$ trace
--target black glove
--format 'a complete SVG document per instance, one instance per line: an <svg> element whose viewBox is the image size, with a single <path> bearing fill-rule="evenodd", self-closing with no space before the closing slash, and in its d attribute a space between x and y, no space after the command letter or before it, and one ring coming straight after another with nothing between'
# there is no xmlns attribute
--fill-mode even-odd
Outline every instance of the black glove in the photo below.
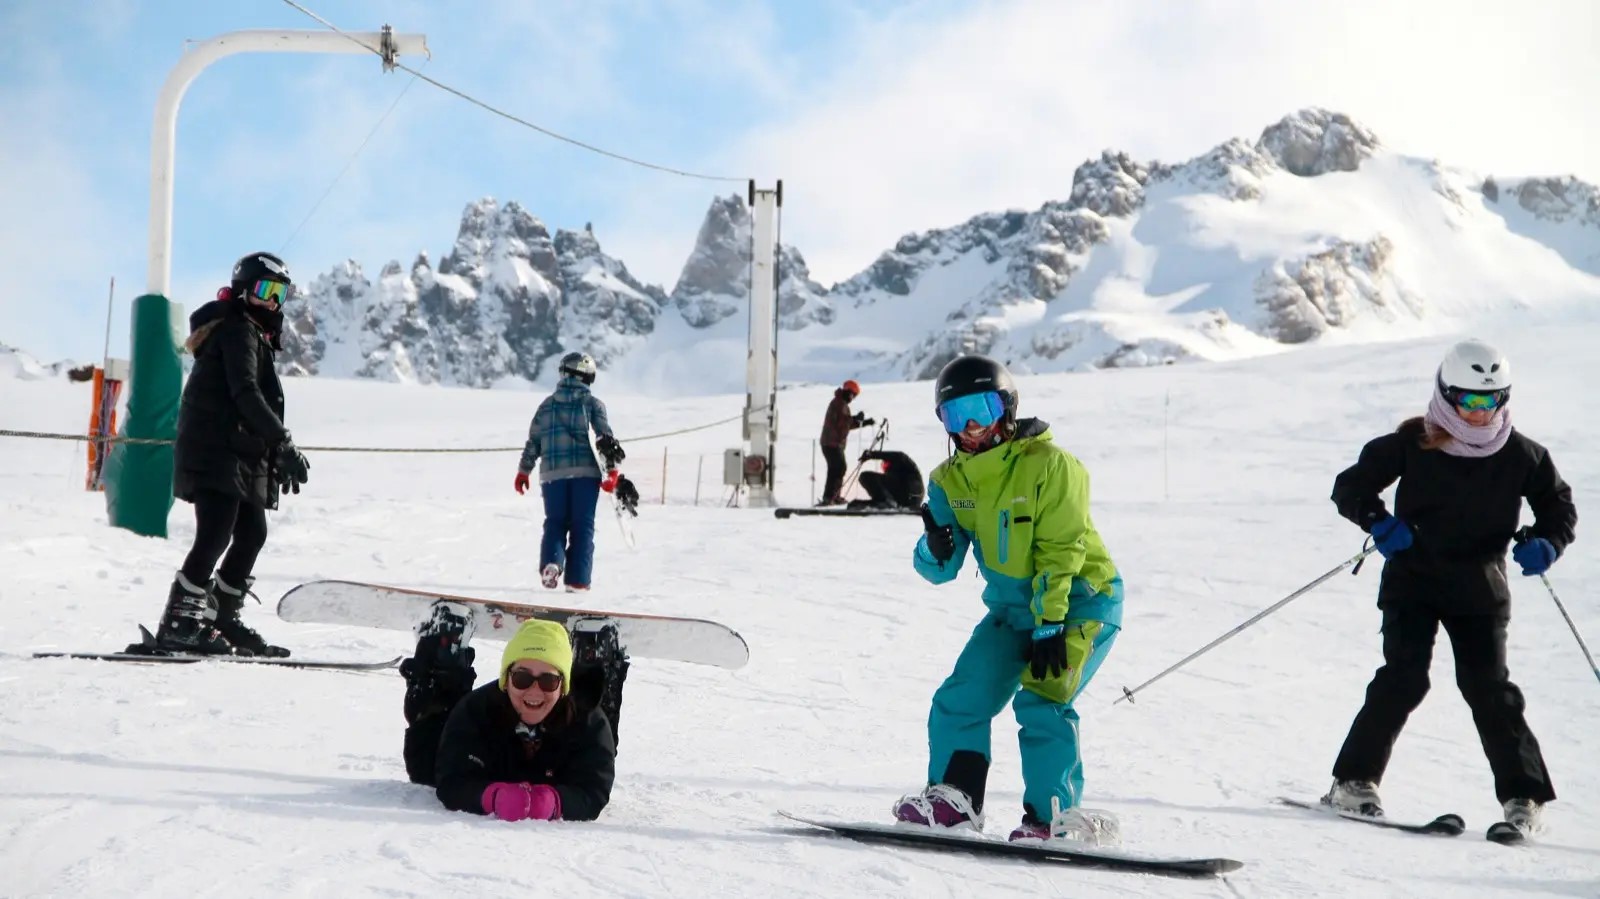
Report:
<svg viewBox="0 0 1600 899"><path fill-rule="evenodd" d="M608 468L617 468L625 459L625 452L615 438L609 435L602 435L597 439L596 444L598 450L605 461Z"/></svg>
<svg viewBox="0 0 1600 899"><path fill-rule="evenodd" d="M876 419L869 417L861 420L862 426L872 426L876 424Z"/></svg>
<svg viewBox="0 0 1600 899"><path fill-rule="evenodd" d="M852 422L858 426L863 425L865 418L865 412L857 412L852 415Z"/></svg>
<svg viewBox="0 0 1600 899"><path fill-rule="evenodd" d="M1031 675L1036 680L1043 680L1047 677L1058 677L1068 669L1067 658L1067 635L1065 623L1061 621L1044 621L1034 629L1027 659Z"/></svg>
<svg viewBox="0 0 1600 899"><path fill-rule="evenodd" d="M308 481L309 473L309 462L288 436L274 450L273 469L282 494L300 493L300 486Z"/></svg>
<svg viewBox="0 0 1600 899"><path fill-rule="evenodd" d="M638 505L640 498L639 492L634 484L624 476L619 475L615 486L615 495L620 505L634 517L638 517Z"/></svg>
<svg viewBox="0 0 1600 899"><path fill-rule="evenodd" d="M953 528L949 525L939 525L928 506L923 504L920 511L925 527L925 542L931 556L942 565L953 557L955 550Z"/></svg>

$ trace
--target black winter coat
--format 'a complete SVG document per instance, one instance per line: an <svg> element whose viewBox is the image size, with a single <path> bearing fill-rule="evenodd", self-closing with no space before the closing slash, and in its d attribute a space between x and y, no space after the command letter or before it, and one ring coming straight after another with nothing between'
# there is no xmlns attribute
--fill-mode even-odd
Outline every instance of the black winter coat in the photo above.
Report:
<svg viewBox="0 0 1600 899"><path fill-rule="evenodd" d="M570 723L558 728L545 728L536 744L530 744L517 734L518 717L497 681L491 681L462 698L451 711L440 739L435 771L436 795L448 809L485 815L481 802L483 792L492 782L523 782L552 785L560 796L562 820L595 820L608 802L614 779L616 746L609 722L598 708L578 713Z"/></svg>
<svg viewBox="0 0 1600 899"><path fill-rule="evenodd" d="M182 393L174 458L174 496L192 503L200 490L216 491L264 508L276 508L277 492L268 471L273 449L290 435L283 422L285 409L282 385L273 366L275 352L268 334L247 314L241 302L218 300L201 307L190 318L191 334L210 328L194 351L195 364Z"/></svg>
<svg viewBox="0 0 1600 899"><path fill-rule="evenodd" d="M1526 498L1534 515L1533 534L1549 540L1559 555L1574 540L1577 515L1569 486L1563 481L1544 447L1514 430L1504 448L1482 459L1460 457L1421 448L1422 419L1411 419L1394 432L1377 438L1365 445L1356 464L1337 475L1331 496L1341 515L1367 530L1389 513L1379 495L1398 479L1393 514L1412 528L1414 544L1385 562L1378 598L1379 607L1418 604L1442 615L1494 614L1509 618L1510 593L1506 578L1506 551L1519 524L1522 500Z"/></svg>

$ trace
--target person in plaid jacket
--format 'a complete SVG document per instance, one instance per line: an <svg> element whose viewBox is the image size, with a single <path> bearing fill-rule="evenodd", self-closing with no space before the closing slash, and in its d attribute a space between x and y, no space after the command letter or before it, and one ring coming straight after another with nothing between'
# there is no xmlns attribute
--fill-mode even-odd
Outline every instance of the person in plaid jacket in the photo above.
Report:
<svg viewBox="0 0 1600 899"><path fill-rule="evenodd" d="M604 403L589 391L598 370L590 355L576 351L562 357L559 369L561 377L555 390L541 402L532 420L513 486L520 495L527 490L534 464L540 464L539 480L545 511L540 556L541 582L551 590L564 578L567 592L588 591L592 573L595 511L603 473L594 453L597 447L609 474L626 456L612 432ZM598 439L592 449L589 433L592 428Z"/></svg>

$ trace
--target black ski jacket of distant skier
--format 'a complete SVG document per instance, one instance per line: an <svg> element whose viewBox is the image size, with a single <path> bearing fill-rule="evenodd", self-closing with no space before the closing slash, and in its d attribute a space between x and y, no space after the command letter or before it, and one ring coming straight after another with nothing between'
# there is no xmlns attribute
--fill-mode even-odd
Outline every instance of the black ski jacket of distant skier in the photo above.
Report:
<svg viewBox="0 0 1600 899"><path fill-rule="evenodd" d="M1504 448L1483 458L1460 457L1421 448L1422 419L1411 419L1394 432L1366 443L1356 464L1337 475L1331 496L1341 515L1367 530L1388 513L1380 494L1398 479L1393 513L1413 529L1414 543L1385 562L1378 598L1380 608L1415 603L1442 615L1489 614L1509 616L1510 593L1506 577L1506 552L1519 523L1522 499L1526 498L1534 516L1532 535L1548 539L1559 555L1574 540L1577 514L1569 486L1563 481L1544 447L1514 430Z"/></svg>
<svg viewBox="0 0 1600 899"><path fill-rule="evenodd" d="M174 496L192 503L198 491L216 491L265 508L275 508L278 492L270 479L269 462L272 450L289 435L283 421L285 410L283 388L273 365L275 353L271 335L237 300L216 300L201 307L189 318L194 367L182 392L174 456Z"/></svg>
<svg viewBox="0 0 1600 899"><path fill-rule="evenodd" d="M560 797L562 820L594 820L608 803L614 779L616 746L610 725L599 707L579 712L564 698L565 706L575 709L571 720L560 727L542 727L538 740L532 743L517 733L518 717L497 681L491 681L462 698L452 709L440 739L435 771L437 796L448 809L485 815L481 798L488 785L495 782L522 782L553 785ZM558 707L551 716L564 712Z"/></svg>

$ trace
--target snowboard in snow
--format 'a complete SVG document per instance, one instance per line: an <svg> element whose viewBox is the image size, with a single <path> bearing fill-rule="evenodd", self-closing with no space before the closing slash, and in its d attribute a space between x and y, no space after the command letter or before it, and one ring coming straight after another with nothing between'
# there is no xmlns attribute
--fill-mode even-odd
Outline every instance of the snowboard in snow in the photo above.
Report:
<svg viewBox="0 0 1600 899"><path fill-rule="evenodd" d="M1314 812L1329 817L1334 817L1384 828L1425 835L1460 836L1465 830L1465 820L1459 815L1451 813L1444 814L1426 823L1411 823L1392 820L1385 817L1375 817L1336 809L1318 802L1312 802L1286 797L1278 797L1281 804Z"/></svg>
<svg viewBox="0 0 1600 899"><path fill-rule="evenodd" d="M775 518L784 519L795 516L840 517L863 518L873 517L918 515L919 511L915 509L848 509L844 507L835 506L831 507L781 507L774 509Z"/></svg>
<svg viewBox="0 0 1600 899"><path fill-rule="evenodd" d="M1243 868L1243 863L1234 859L1150 856L1094 847L1074 848L1027 842L1011 842L967 832L946 832L912 825L821 821L779 811L785 818L861 842L893 844L931 850L953 851L1120 871L1175 876L1200 877L1220 875Z"/></svg>
<svg viewBox="0 0 1600 899"><path fill-rule="evenodd" d="M477 636L505 640L527 619L552 620L567 626L576 619L605 619L616 623L619 642L630 656L686 662L735 669L748 662L749 650L741 635L724 625L707 620L517 603L375 584L335 580L319 580L293 587L278 601L278 617L293 622L363 626L406 631L426 617L434 601L446 600L464 605L473 611Z"/></svg>

